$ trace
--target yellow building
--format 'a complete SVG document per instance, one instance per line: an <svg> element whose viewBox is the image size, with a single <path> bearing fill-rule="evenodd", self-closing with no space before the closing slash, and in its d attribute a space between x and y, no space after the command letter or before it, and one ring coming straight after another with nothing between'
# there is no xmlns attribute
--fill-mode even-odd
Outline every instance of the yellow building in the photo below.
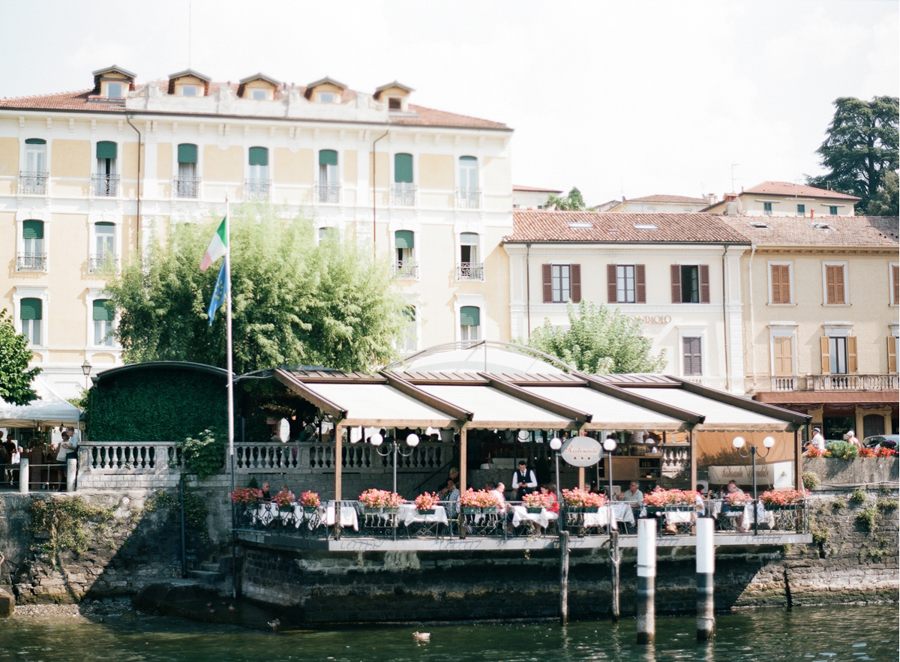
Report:
<svg viewBox="0 0 900 662"><path fill-rule="evenodd" d="M397 281L415 312L404 353L446 341L509 338L508 260L499 243L511 229L510 129L503 124L421 107L409 103L413 90L395 81L365 94L327 77L304 86L287 85L260 73L233 83L217 83L192 69L142 84L128 71L115 66L93 72L92 88L78 92L0 99L0 247L7 269L0 273L0 306L10 309L18 329L29 336L35 360L60 392L73 396L84 382L81 365L87 360L95 371L121 363L121 351L108 333L114 323L103 304L105 280L170 224L223 213L226 196L233 202L264 199L312 217L320 235L332 228L365 243L374 241L377 253L393 261Z"/></svg>
<svg viewBox="0 0 900 662"><path fill-rule="evenodd" d="M724 216L719 218L748 238L752 245L741 257L741 279L745 348L746 391L756 399L811 414L827 439L838 439L851 428L860 439L873 434L898 432L898 306L900 302L900 262L898 258L898 217L834 216L768 218Z"/></svg>
<svg viewBox="0 0 900 662"><path fill-rule="evenodd" d="M726 194L723 201L712 204L701 210L713 214L764 216L804 216L812 218L820 216L853 216L855 212L855 204L859 202L858 197L826 189L786 182L766 181L738 194L734 193Z"/></svg>
<svg viewBox="0 0 900 662"><path fill-rule="evenodd" d="M629 199L623 197L622 201L602 210L612 212L649 213L695 213L715 202L715 196L712 194L706 197L693 197L677 195L659 194Z"/></svg>

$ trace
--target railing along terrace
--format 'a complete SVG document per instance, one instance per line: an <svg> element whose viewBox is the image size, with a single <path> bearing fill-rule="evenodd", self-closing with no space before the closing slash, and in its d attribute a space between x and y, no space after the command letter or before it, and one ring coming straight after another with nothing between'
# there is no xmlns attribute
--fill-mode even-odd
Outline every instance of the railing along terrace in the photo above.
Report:
<svg viewBox="0 0 900 662"><path fill-rule="evenodd" d="M23 194L42 195L47 195L47 185L50 175L46 172L38 172L20 171L19 176L19 193Z"/></svg>
<svg viewBox="0 0 900 662"><path fill-rule="evenodd" d="M830 391L896 391L900 385L900 377L895 374L828 374L826 375L815 375L811 376L812 390L817 391L825 390Z"/></svg>
<svg viewBox="0 0 900 662"><path fill-rule="evenodd" d="M471 209L479 209L481 206L481 191L476 189L456 189L456 205L458 208Z"/></svg>
<svg viewBox="0 0 900 662"><path fill-rule="evenodd" d="M46 271L47 261L47 253L17 253L16 268L19 271L37 271L41 272Z"/></svg>
<svg viewBox="0 0 900 662"><path fill-rule="evenodd" d="M417 188L416 184L411 184L395 183L391 189L391 205L398 206L412 207L416 206Z"/></svg>
<svg viewBox="0 0 900 662"><path fill-rule="evenodd" d="M80 470L95 473L130 475L139 475L143 473L178 473L183 467L183 461L177 442L82 442L79 446L79 458Z"/></svg>
<svg viewBox="0 0 900 662"><path fill-rule="evenodd" d="M92 254L89 259L89 273L119 273L120 258L110 253L100 255Z"/></svg>
<svg viewBox="0 0 900 662"><path fill-rule="evenodd" d="M199 198L200 178L194 177L185 177L181 178L177 177L173 179L175 194L177 198Z"/></svg>
<svg viewBox="0 0 900 662"><path fill-rule="evenodd" d="M92 176L92 189L95 196L102 197L116 197L118 193L118 186L120 178L118 175L102 175L96 174Z"/></svg>
<svg viewBox="0 0 900 662"><path fill-rule="evenodd" d="M247 179L245 182L244 188L245 198L250 199L268 199L271 187L271 182L268 180Z"/></svg>
<svg viewBox="0 0 900 662"><path fill-rule="evenodd" d="M779 391L783 392L788 391L795 391L798 387L798 381L796 377L790 376L773 376L771 379L771 387L773 391Z"/></svg>
<svg viewBox="0 0 900 662"><path fill-rule="evenodd" d="M457 266L457 280L478 281L484 281L484 269L482 263L459 263Z"/></svg>
<svg viewBox="0 0 900 662"><path fill-rule="evenodd" d="M317 183L315 186L315 199L317 203L335 204L339 204L341 200L341 185L335 184L325 184Z"/></svg>
<svg viewBox="0 0 900 662"><path fill-rule="evenodd" d="M414 280L418 280L418 263L409 261L398 261L394 263L394 277L399 279Z"/></svg>

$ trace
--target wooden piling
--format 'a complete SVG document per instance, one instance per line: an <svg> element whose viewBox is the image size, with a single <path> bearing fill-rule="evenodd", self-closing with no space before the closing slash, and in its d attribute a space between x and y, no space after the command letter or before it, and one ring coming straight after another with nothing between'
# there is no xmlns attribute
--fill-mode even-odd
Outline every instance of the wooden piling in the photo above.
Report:
<svg viewBox="0 0 900 662"><path fill-rule="evenodd" d="M560 556L560 620L562 625L566 625L568 618L568 586L569 564L569 534L566 530L559 533Z"/></svg>
<svg viewBox="0 0 900 662"><path fill-rule="evenodd" d="M619 548L619 542L618 531L612 531L610 539L611 582L612 586L611 605L611 617L614 623L620 619L620 566L621 556Z"/></svg>
<svg viewBox="0 0 900 662"><path fill-rule="evenodd" d="M714 592L714 520L710 518L698 518L696 526L696 567L697 593L696 598L697 620L697 642L705 642L710 640L714 637L715 629Z"/></svg>
<svg viewBox="0 0 900 662"><path fill-rule="evenodd" d="M638 645L653 644L655 636L655 586L656 564L656 519L641 518L638 523L637 609L637 641Z"/></svg>

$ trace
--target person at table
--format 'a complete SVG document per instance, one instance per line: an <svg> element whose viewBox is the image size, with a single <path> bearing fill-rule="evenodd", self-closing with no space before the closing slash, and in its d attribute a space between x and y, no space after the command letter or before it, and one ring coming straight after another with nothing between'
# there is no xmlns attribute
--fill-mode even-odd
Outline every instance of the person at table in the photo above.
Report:
<svg viewBox="0 0 900 662"><path fill-rule="evenodd" d="M260 491L260 502L265 503L271 503L270 482L264 482Z"/></svg>
<svg viewBox="0 0 900 662"><path fill-rule="evenodd" d="M847 442L854 446L858 448L860 447L860 443L853 430L852 429L847 432L846 437Z"/></svg>
<svg viewBox="0 0 900 662"><path fill-rule="evenodd" d="M696 485L695 510L697 517L704 517L706 509L705 506L703 490L704 486L701 484Z"/></svg>
<svg viewBox="0 0 900 662"><path fill-rule="evenodd" d="M556 495L556 485L553 483L546 483L540 487L540 490L543 495L549 496L550 503L546 509L557 514L559 513L559 506Z"/></svg>
<svg viewBox="0 0 900 662"><path fill-rule="evenodd" d="M532 493L537 489L538 483L534 471L527 466L527 462L524 459L519 461L517 471L513 473L512 488L516 490L517 500L521 501L525 495Z"/></svg>
<svg viewBox="0 0 900 662"><path fill-rule="evenodd" d="M448 501L447 514L451 519L456 517L459 511L458 508L460 496L459 490L453 479L448 479L446 487L445 486L446 494L442 490L441 501Z"/></svg>
<svg viewBox="0 0 900 662"><path fill-rule="evenodd" d="M820 428L816 427L813 430L814 433L810 443L811 446L819 450L824 452L826 449L826 444Z"/></svg>
<svg viewBox="0 0 900 662"><path fill-rule="evenodd" d="M743 494L743 490L742 490L737 486L735 481L731 480L727 485L727 491L726 496L733 494Z"/></svg>
<svg viewBox="0 0 900 662"><path fill-rule="evenodd" d="M628 490L618 496L619 500L629 503L633 509L637 508L638 510L643 504L644 496L642 492L639 488L639 484L635 481L631 481Z"/></svg>
<svg viewBox="0 0 900 662"><path fill-rule="evenodd" d="M507 508L507 503L505 497L505 484L499 481L491 491L497 496L499 504L499 511L504 512Z"/></svg>
<svg viewBox="0 0 900 662"><path fill-rule="evenodd" d="M451 481L457 488L460 484L459 468L452 467L449 472L448 477L439 485L439 492L443 501L443 499L450 491L448 488Z"/></svg>

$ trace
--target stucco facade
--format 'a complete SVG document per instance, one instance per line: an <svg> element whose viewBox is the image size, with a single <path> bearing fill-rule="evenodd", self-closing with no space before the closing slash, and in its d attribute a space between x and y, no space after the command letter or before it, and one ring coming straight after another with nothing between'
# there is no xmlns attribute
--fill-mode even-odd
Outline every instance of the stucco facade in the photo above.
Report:
<svg viewBox="0 0 900 662"><path fill-rule="evenodd" d="M758 216L796 216L812 218L826 216L853 216L855 212L855 204L859 202L859 198L845 193L793 183L768 181L738 193L726 194L723 201L714 203L701 210L713 214L720 214Z"/></svg>
<svg viewBox="0 0 900 662"><path fill-rule="evenodd" d="M172 223L223 215L226 201L267 200L312 219L318 229L335 228L342 236L375 243L377 255L394 263L397 284L417 312L403 353L466 336L493 339L509 338L508 257L499 244L511 228L510 130L503 124L410 105L411 89L395 82L366 95L327 78L304 87L284 85L259 73L236 84L215 83L197 72L183 72L141 85L130 72L114 67L94 72L94 88L81 92L0 101L0 249L9 268L0 273L0 302L32 339L34 359L63 394L74 395L84 382L81 365L87 359L95 371L121 363L121 349L103 337L114 320L100 320L105 280Z"/></svg>

